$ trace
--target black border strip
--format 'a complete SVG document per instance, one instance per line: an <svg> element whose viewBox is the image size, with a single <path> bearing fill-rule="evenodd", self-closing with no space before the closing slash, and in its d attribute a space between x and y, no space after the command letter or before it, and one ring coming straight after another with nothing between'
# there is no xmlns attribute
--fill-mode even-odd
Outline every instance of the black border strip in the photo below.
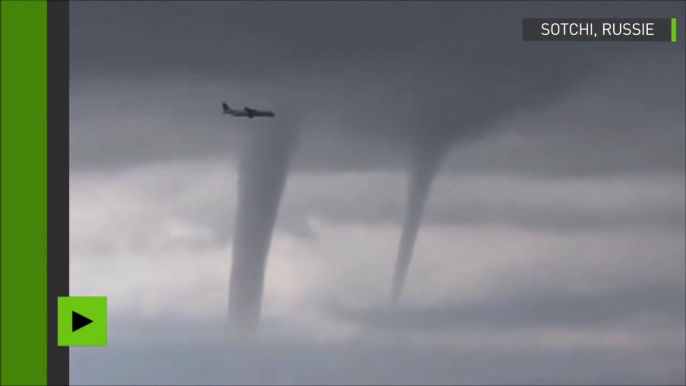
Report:
<svg viewBox="0 0 686 386"><path fill-rule="evenodd" d="M47 63L47 114L48 118L47 127L48 192L47 219L48 232L47 287L48 326L47 371L48 385L69 385L69 347L57 347L57 298L61 296L69 296L69 0L47 0L47 6Z"/></svg>

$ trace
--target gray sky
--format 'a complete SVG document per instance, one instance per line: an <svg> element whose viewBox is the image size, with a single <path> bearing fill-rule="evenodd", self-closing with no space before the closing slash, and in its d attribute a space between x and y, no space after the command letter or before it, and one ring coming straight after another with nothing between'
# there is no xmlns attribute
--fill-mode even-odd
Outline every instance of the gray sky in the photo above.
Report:
<svg viewBox="0 0 686 386"><path fill-rule="evenodd" d="M72 349L72 382L84 384L161 383L194 384L259 383L684 384L685 262L684 44L643 43L521 42L521 17L679 17L685 13L683 2L482 2L107 2L72 2L71 7L71 294L109 296L110 346L103 349ZM271 248L266 282L260 342L236 343L223 337L236 195L236 163L246 131L256 129L253 122L228 119L219 112L222 99L236 107L263 107L290 114L300 133ZM403 210L408 154L414 143L428 139L451 142L451 151L434 183L402 302L395 310L386 305Z"/></svg>

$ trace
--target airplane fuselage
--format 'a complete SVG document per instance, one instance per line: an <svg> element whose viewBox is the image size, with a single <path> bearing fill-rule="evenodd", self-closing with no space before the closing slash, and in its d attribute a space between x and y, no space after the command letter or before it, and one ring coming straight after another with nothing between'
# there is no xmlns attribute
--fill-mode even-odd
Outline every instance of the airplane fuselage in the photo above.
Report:
<svg viewBox="0 0 686 386"><path fill-rule="evenodd" d="M233 109L229 107L226 103L222 103L223 111L224 114L229 115L236 117L246 117L252 119L256 117L275 117L274 113L270 111L259 110L253 109L246 107L243 109Z"/></svg>

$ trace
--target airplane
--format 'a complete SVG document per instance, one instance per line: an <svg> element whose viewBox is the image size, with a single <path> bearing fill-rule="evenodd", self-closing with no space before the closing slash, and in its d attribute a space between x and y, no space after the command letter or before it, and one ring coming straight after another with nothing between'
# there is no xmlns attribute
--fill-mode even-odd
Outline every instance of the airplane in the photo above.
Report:
<svg viewBox="0 0 686 386"><path fill-rule="evenodd" d="M230 108L226 102L222 102L223 114L230 115L236 117L247 117L251 119L255 117L275 117L275 114L273 112L264 110L258 110L245 107L242 109L234 109Z"/></svg>

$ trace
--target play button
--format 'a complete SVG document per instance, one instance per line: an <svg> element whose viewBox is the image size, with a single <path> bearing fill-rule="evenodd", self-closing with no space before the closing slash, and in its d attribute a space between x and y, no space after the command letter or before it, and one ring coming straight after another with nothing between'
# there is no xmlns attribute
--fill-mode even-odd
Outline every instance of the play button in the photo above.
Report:
<svg viewBox="0 0 686 386"><path fill-rule="evenodd" d="M107 297L58 297L57 302L57 325L57 340L58 346L107 346Z"/></svg>
<svg viewBox="0 0 686 386"><path fill-rule="evenodd" d="M74 332L94 322L90 319L76 312L72 311L72 332Z"/></svg>

